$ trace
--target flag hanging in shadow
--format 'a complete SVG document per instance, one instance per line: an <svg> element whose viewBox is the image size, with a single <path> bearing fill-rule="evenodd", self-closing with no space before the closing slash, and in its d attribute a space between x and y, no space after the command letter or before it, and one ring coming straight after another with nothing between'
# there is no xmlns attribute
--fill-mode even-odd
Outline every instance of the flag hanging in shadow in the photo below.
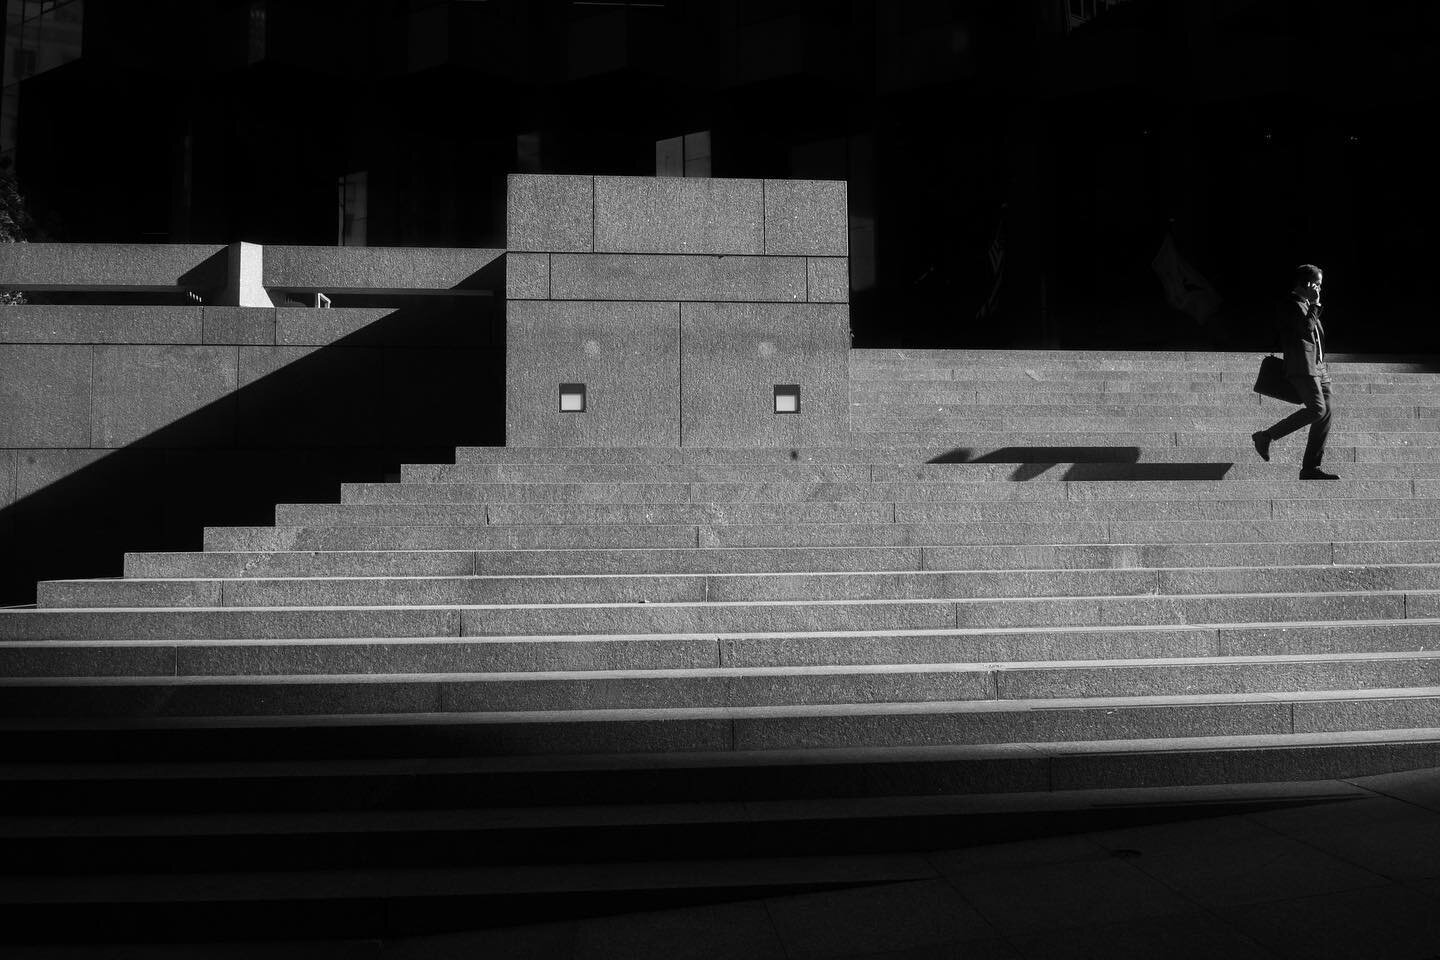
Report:
<svg viewBox="0 0 1440 960"><path fill-rule="evenodd" d="M1200 324L1204 324L1219 311L1223 298L1211 283L1190 263L1180 254L1172 233L1168 230L1151 265L1163 288L1168 303L1174 308L1190 316Z"/></svg>
<svg viewBox="0 0 1440 960"><path fill-rule="evenodd" d="M974 317L977 321L993 317L998 310L1004 272L1005 250L1005 216L1007 204L1002 204L993 237L987 253L991 278L990 292Z"/></svg>

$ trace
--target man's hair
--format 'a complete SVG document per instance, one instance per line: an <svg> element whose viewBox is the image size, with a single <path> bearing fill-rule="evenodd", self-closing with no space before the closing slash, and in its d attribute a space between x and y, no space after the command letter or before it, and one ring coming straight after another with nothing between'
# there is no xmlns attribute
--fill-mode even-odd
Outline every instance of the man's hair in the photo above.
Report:
<svg viewBox="0 0 1440 960"><path fill-rule="evenodd" d="M1310 264L1303 264L1296 267L1293 273L1292 282L1292 287L1313 281L1320 281L1322 272L1320 267Z"/></svg>

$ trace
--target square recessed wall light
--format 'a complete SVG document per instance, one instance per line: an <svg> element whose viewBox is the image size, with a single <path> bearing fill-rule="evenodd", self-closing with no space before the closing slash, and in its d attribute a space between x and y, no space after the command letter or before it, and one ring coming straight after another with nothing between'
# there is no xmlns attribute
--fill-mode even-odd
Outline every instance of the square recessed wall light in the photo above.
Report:
<svg viewBox="0 0 1440 960"><path fill-rule="evenodd" d="M779 414L798 414L800 410L800 389L798 384L775 384L774 389L774 413Z"/></svg>
<svg viewBox="0 0 1440 960"><path fill-rule="evenodd" d="M559 385L559 412L584 412L587 406L586 395L586 386L582 383L565 383Z"/></svg>

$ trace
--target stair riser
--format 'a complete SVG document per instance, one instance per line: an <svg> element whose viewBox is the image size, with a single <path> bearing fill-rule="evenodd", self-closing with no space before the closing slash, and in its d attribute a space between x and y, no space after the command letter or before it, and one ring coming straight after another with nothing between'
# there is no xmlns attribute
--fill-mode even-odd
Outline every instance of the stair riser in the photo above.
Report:
<svg viewBox="0 0 1440 960"><path fill-rule="evenodd" d="M605 483L490 483L344 484L341 491L343 504L372 505L409 503L490 504L500 503L615 504L721 504L793 502L951 502L955 501L1036 502L1115 500L1179 500L1202 499L1249 500L1296 497L1296 479L1277 481L1178 481L1167 483L1128 481L1001 482L779 483L705 483L683 484ZM1440 488L1427 481L1348 479L1304 488L1306 497L1333 499L1410 499L1419 484L1422 497L1440 497Z"/></svg>
<svg viewBox="0 0 1440 960"><path fill-rule="evenodd" d="M1428 618L1440 611L1440 599L1433 594L1326 594L1193 597L1080 597L1074 598L710 604L652 604L421 609L394 607L335 609L58 610L0 612L0 640L36 640L286 638L388 636L529 636L783 631L898 630L1039 626L1053 627L1162 624L1201 624Z"/></svg>
<svg viewBox="0 0 1440 960"><path fill-rule="evenodd" d="M276 759L310 755L319 748L327 756L541 756L545 755L817 749L916 746L939 746L1274 735L1297 733L1411 729L1440 726L1440 697L1407 697L1358 700L1276 701L1115 706L1114 701L1041 710L1016 711L990 708L956 711L927 710L926 706L839 715L787 715L725 719L554 720L533 722L499 719L438 725L391 725L280 729L246 728L147 731L148 737L125 731L132 749L145 748L147 753L164 743L171 757L189 757L185 742L206 741L217 756L230 755L244 743L253 755ZM11 756L27 754L23 743L39 731L37 722L22 732L0 731L0 743ZM92 735L98 745L108 738Z"/></svg>
<svg viewBox="0 0 1440 960"><path fill-rule="evenodd" d="M1279 417L1297 409L1292 405L1264 406L1252 400L1242 404L1223 404L1220 398L1200 395L1181 405L1158 402L1121 403L1110 399L1072 400L1047 403L1023 402L973 403L950 401L917 401L895 398L850 401L851 423L872 419L919 420L944 418L977 424L997 420L1022 424L1032 421L1067 419L1081 429L1086 422L1102 419L1120 424L1180 421L1234 423L1235 418ZM1346 402L1343 410L1350 429L1386 429L1369 423L1396 420L1404 431L1434 429L1435 408L1413 404L1375 403L1386 398L1366 395L1367 400L1359 404Z"/></svg>
<svg viewBox="0 0 1440 960"><path fill-rule="evenodd" d="M1257 394L1240 384L1180 379L1173 381L1154 380L1132 381L1121 379L1074 381L1062 379L1036 381L1029 380L933 379L902 381L852 380L847 394L852 402L898 401L927 403L938 402L990 404L1012 402L1019 404L1052 403L1170 404L1217 403L1277 408L1294 406ZM1331 395L1347 404L1434 405L1440 402L1440 384L1426 383L1373 385L1368 382L1333 382Z"/></svg>
<svg viewBox="0 0 1440 960"><path fill-rule="evenodd" d="M1200 543L1308 543L1440 540L1440 521L1423 517L1393 520L1225 521L1130 521L1054 523L723 525L586 528L573 526L490 527L444 526L366 526L250 528L211 528L206 531L206 550L307 550L464 550L620 547L701 548L904 547L908 546L1134 544L1166 546Z"/></svg>
<svg viewBox="0 0 1440 960"><path fill-rule="evenodd" d="M1122 751L1107 754L998 750L987 755L923 759L778 763L734 767L678 765L636 769L541 769L523 773L420 770L397 774L361 767L350 777L295 769L282 776L233 776L218 780L197 778L45 780L42 775L9 783L0 798L0 811L53 815L90 810L94 796L104 796L107 811L169 814L312 810L316 811L470 809L571 803L579 795L598 803L662 803L857 797L922 796L1297 780L1305 775L1340 779L1440 765L1440 743L1383 741L1304 746L1195 746L1188 750ZM66 737L33 737L26 745L37 754L68 756ZM81 751L100 739L82 732L69 739Z"/></svg>
<svg viewBox="0 0 1440 960"><path fill-rule="evenodd" d="M275 576L435 576L549 574L705 574L710 573L923 570L922 547L903 548L786 549L721 551L696 549L645 551L406 551L131 554L127 558L126 577L214 577L247 578Z"/></svg>
<svg viewBox="0 0 1440 960"><path fill-rule="evenodd" d="M625 464L460 464L403 464L401 476L402 483L439 483L462 482L491 483L634 483L758 482L868 482L871 478L871 466L867 464L812 465L762 464L747 466L705 466Z"/></svg>
<svg viewBox="0 0 1440 960"><path fill-rule="evenodd" d="M877 381L898 383L932 380L1015 382L1036 381L1122 381L1139 384L1155 381L1234 384L1248 388L1253 385L1259 368L1259 358L1209 367L1167 363L1119 364L1113 365L1057 362L1033 364L968 364L893 362L872 363L852 361L849 366L851 382ZM1434 372L1375 368L1370 365L1335 365L1329 371L1333 382L1351 384L1434 384Z"/></svg>
<svg viewBox="0 0 1440 960"><path fill-rule="evenodd" d="M312 579L50 581L39 584L38 605L43 608L104 607L238 607L522 604L754 602L758 601L1019 598L1086 596L1180 595L1224 593L1306 593L1440 589L1440 566L1332 567L1149 570L1139 569L791 574L778 573L699 576L670 575L561 577L362 578Z"/></svg>
<svg viewBox="0 0 1440 960"><path fill-rule="evenodd" d="M68 686L56 681L0 683L0 716L14 718L96 718L266 717L444 713L495 714L517 711L575 711L673 708L677 703L693 709L860 704L914 704L973 701L1005 702L1108 697L1227 695L1440 686L1440 658L1406 660L1111 666L990 670L983 667L959 670L751 676L659 677L618 676L472 680L383 678L361 683L318 679L302 683L253 680L242 683L144 681L112 686Z"/></svg>
<svg viewBox="0 0 1440 960"><path fill-rule="evenodd" d="M492 673L570 671L853 666L943 663L1009 663L1043 661L1139 660L1158 658L1236 656L1255 657L1422 652L1440 645L1440 623L1427 621L1236 627L1124 627L1103 629L751 636L588 637L573 639L461 639L274 641L233 641L154 643L102 641L0 644L0 675L14 677L182 676L186 677L424 673Z"/></svg>
<svg viewBox="0 0 1440 960"><path fill-rule="evenodd" d="M776 573L962 570L1301 565L1340 563L1440 563L1440 540L1405 543L1337 544L1325 543L1059 546L1053 545L974 547L707 549L671 550L441 551L273 552L128 554L125 575L134 578L205 577L239 579L273 577L535 575Z"/></svg>
<svg viewBox="0 0 1440 960"><path fill-rule="evenodd" d="M389 550L519 550L560 548L643 549L691 548L698 545L698 529L694 526L559 526L499 527L455 525L444 527L391 526L306 528L295 526L206 528L203 547L208 551L253 550L280 551Z"/></svg>
<svg viewBox="0 0 1440 960"><path fill-rule="evenodd" d="M852 403L947 403L984 405L1013 404L1017 405L1082 404L1162 406L1225 405L1252 412L1256 406L1268 409L1295 409L1292 404L1262 396L1233 384L1180 381L1015 381L994 383L972 380L968 381L852 382L848 394ZM1401 416L1415 416L1414 406L1440 406L1440 386L1416 384L1413 389L1394 385L1381 392L1371 392L1367 383L1332 383L1332 396L1348 408L1374 405L1408 408Z"/></svg>
<svg viewBox="0 0 1440 960"><path fill-rule="evenodd" d="M875 464L892 467L931 463L971 463L983 460L1005 464L1087 462L1138 464L1163 463L1252 464L1260 462L1243 436L1223 445L1214 436L1177 447L1175 433L1164 433L1144 443L1132 442L1111 431L1088 439L1079 434L1047 434L1045 441L1023 441L1017 437L950 433L943 437L885 437L882 445L869 438L862 445L834 448L799 448L778 452L764 447L753 451L694 448L571 448L557 447L457 448L456 457L458 467L538 465L584 467L591 465L632 466L784 465L847 466ZM1327 463L1360 462L1440 462L1440 449L1408 445L1342 442L1333 433L1327 446ZM1304 435L1288 438L1275 448L1277 453L1293 441L1297 466Z"/></svg>
<svg viewBox="0 0 1440 960"><path fill-rule="evenodd" d="M1242 500L1199 498L1192 500L1100 500L1092 501L776 503L536 504L510 503L488 504L280 504L275 511L280 525L314 526L501 525L727 525L1033 523L1166 520L1195 521L1440 518L1440 500L1419 498L1389 499L1301 498L1297 489L1295 498Z"/></svg>
<svg viewBox="0 0 1440 960"><path fill-rule="evenodd" d="M1190 481L1295 482L1299 463L1271 462L1234 462L1238 454L1231 450L1224 461L1196 462L1193 456L1184 461L1125 463L1045 462L1039 463L951 463L916 466L858 464L833 468L818 467L798 472L782 468L755 467L724 471L700 467L594 466L537 465L483 466L406 465L402 480L407 484L446 483L732 483L773 484L791 481L801 483L965 483L1028 480L1033 481ZM1326 462L1344 463L1344 481L1440 479L1440 463L1357 463L1336 458L1330 450Z"/></svg>

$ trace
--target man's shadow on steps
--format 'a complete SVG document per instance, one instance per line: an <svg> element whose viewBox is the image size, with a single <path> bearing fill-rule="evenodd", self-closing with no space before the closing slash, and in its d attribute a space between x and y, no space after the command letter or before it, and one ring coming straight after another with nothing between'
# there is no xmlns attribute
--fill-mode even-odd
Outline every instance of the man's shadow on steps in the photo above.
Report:
<svg viewBox="0 0 1440 960"><path fill-rule="evenodd" d="M971 448L958 448L931 458L928 462L933 464L1012 463L1018 466L1008 479L1018 481L1037 479L1062 464L1067 467L1059 479L1068 480L1217 480L1225 477L1234 464L1226 462L1208 463L1140 462L1141 448L1130 446L1105 447L1093 446L1064 447L1052 446L1016 446L979 452Z"/></svg>

